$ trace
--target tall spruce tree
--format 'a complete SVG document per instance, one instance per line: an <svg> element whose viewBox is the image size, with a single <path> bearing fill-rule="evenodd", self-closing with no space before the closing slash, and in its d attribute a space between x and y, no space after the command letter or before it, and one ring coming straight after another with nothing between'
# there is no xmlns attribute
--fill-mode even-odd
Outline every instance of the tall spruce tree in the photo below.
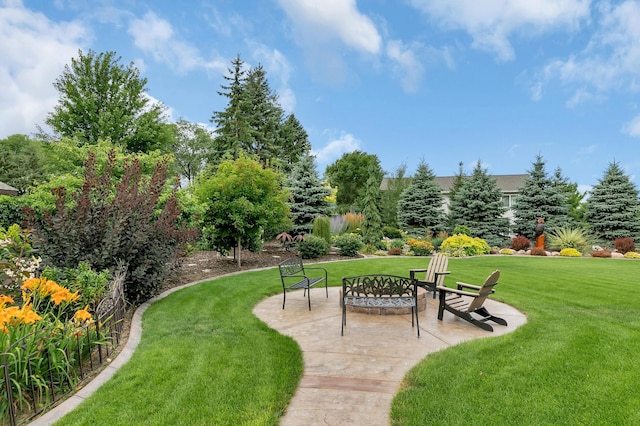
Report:
<svg viewBox="0 0 640 426"><path fill-rule="evenodd" d="M485 239L491 245L502 245L507 238L509 227L509 221L504 215L506 209L502 202L502 194L497 185L496 180L488 175L486 170L481 167L479 160L471 175L465 179L464 184L460 187L451 203L451 213L456 225L463 225L468 227L471 231L472 236Z"/></svg>
<svg viewBox="0 0 640 426"><path fill-rule="evenodd" d="M363 243L378 248L383 237L382 226L382 221L378 207L381 198L380 187L382 178L377 172L376 164L370 163L368 170L369 177L366 181L365 192L363 199L363 208L364 220L362 224L362 237Z"/></svg>
<svg viewBox="0 0 640 426"><path fill-rule="evenodd" d="M418 166L416 172L409 185L402 193L398 202L398 223L400 228L412 235L417 236L423 236L429 231L436 233L444 229L444 213L442 209L443 198L441 189L435 181L435 175L425 162L421 161Z"/></svg>
<svg viewBox="0 0 640 426"><path fill-rule="evenodd" d="M616 161L610 163L602 179L592 188L590 197L586 200L586 211L585 215L591 231L605 243L612 243L614 239L624 237L632 237L636 242L640 241L640 201L638 197L638 190L621 168Z"/></svg>
<svg viewBox="0 0 640 426"><path fill-rule="evenodd" d="M300 122L294 114L290 114L283 123L280 129L280 152L279 156L282 163L283 172L288 173L292 167L301 157L310 153L311 145L308 138L308 134Z"/></svg>
<svg viewBox="0 0 640 426"><path fill-rule="evenodd" d="M566 226L568 222L567 202L565 193L556 185L552 181L548 176L545 170L545 163L541 155L537 155L532 169L528 171L529 179L525 180L523 187L519 189L519 194L514 209L515 221L514 232L530 239L534 239L534 229L540 217L544 218L547 232L559 226Z"/></svg>
<svg viewBox="0 0 640 426"><path fill-rule="evenodd" d="M460 160L458 171L455 175L450 188L449 189L448 200L449 198L449 205L451 204L451 200L453 200L460 189L463 185L466 177L464 170L464 163ZM456 226L454 218L449 207L448 213L446 215L447 227L449 231L452 231Z"/></svg>
<svg viewBox="0 0 640 426"><path fill-rule="evenodd" d="M313 157L309 155L304 155L295 163L291 172L287 179L286 183L291 193L291 199L289 203L290 212L293 223L292 236L304 235L312 231L314 219L319 216L328 214L330 207L326 199L330 193L330 189L324 186L318 177L317 171Z"/></svg>
<svg viewBox="0 0 640 426"><path fill-rule="evenodd" d="M556 187L560 193L564 195L566 201L567 211L567 224L572 227L581 226L586 225L586 220L584 214L586 205L583 201L587 193L580 193L578 190L578 183L570 182L568 178L563 175L560 167L557 167L551 179L552 185Z"/></svg>

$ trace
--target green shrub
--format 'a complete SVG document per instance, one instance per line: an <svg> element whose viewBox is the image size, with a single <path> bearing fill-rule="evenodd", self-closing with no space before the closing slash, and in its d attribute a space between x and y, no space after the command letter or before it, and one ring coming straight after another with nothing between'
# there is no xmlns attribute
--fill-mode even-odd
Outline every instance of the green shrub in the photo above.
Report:
<svg viewBox="0 0 640 426"><path fill-rule="evenodd" d="M618 238L614 240L614 246L617 252L624 254L635 251L635 244L633 239L629 237L624 237L626 238Z"/></svg>
<svg viewBox="0 0 640 426"><path fill-rule="evenodd" d="M625 258L630 259L640 259L640 254L634 251L629 251L624 254L624 256Z"/></svg>
<svg viewBox="0 0 640 426"><path fill-rule="evenodd" d="M404 249L405 244L404 240L400 239L394 239L389 242L389 248L395 248Z"/></svg>
<svg viewBox="0 0 640 426"><path fill-rule="evenodd" d="M563 248L559 253L560 256L571 257L579 257L582 255L581 254L577 249L573 248Z"/></svg>
<svg viewBox="0 0 640 426"><path fill-rule="evenodd" d="M471 235L471 231L470 228L464 225L459 225L454 228L453 233L455 235L459 234L464 235L470 236Z"/></svg>
<svg viewBox="0 0 640 426"><path fill-rule="evenodd" d="M580 228L573 228L561 227L553 231L547 238L547 246L553 249L560 250L567 248L572 248L578 251L585 251L589 245L587 235L584 229Z"/></svg>
<svg viewBox="0 0 640 426"><path fill-rule="evenodd" d="M531 241L529 239L522 235L517 235L519 236L514 237L511 242L511 248L514 250L518 251L523 250L527 250L529 249L531 245Z"/></svg>
<svg viewBox="0 0 640 426"><path fill-rule="evenodd" d="M83 307L88 305L92 311L96 309L98 304L106 294L111 276L108 270L104 270L100 272L94 271L87 261L79 262L78 268L59 268L47 266L40 276L57 282L71 291L79 293L78 304Z"/></svg>
<svg viewBox="0 0 640 426"><path fill-rule="evenodd" d="M334 245L339 249L339 253L344 256L352 257L357 256L363 245L360 236L353 234L344 234L337 237L334 241Z"/></svg>
<svg viewBox="0 0 640 426"><path fill-rule="evenodd" d="M391 239L400 239L403 237L402 232L400 229L394 227L388 226L384 226L382 230L384 237Z"/></svg>
<svg viewBox="0 0 640 426"><path fill-rule="evenodd" d="M325 239L312 234L311 235L307 235L305 240L298 242L297 247L299 253L301 258L305 259L309 259L316 258L326 255L330 251L330 246Z"/></svg>
<svg viewBox="0 0 640 426"><path fill-rule="evenodd" d="M448 255L456 257L481 255L490 253L490 247L486 241L479 238L475 238L462 234L456 234L444 240L440 248L442 252Z"/></svg>
<svg viewBox="0 0 640 426"><path fill-rule="evenodd" d="M314 219L313 223L312 234L320 237L325 239L325 240L329 245L331 242L331 236L330 221L329 217L325 216L319 216Z"/></svg>
<svg viewBox="0 0 640 426"><path fill-rule="evenodd" d="M416 256L428 256L432 254L434 250L434 246L429 240L422 238L411 238L407 240L407 244L409 248L414 254Z"/></svg>

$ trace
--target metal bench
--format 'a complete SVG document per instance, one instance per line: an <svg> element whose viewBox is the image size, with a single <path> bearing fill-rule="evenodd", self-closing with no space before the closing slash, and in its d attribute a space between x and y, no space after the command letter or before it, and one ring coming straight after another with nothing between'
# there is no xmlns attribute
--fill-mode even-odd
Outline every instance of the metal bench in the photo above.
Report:
<svg viewBox="0 0 640 426"><path fill-rule="evenodd" d="M414 316L417 329L417 336L420 337L420 332L418 318L417 280L410 278L385 274L375 274L362 276L346 277L342 278L342 320L341 335L344 335L344 328L346 324L346 314L348 306L357 307L400 308L411 307L412 323L414 328Z"/></svg>
<svg viewBox="0 0 640 426"><path fill-rule="evenodd" d="M319 267L305 267L300 257L292 257L284 261L279 264L279 270L283 288L283 310L285 306L287 290L300 289L304 289L304 293L308 299L309 310L311 310L310 297L310 288L324 281L325 287L326 297L328 297L327 276L327 269ZM324 271L324 275L313 277L307 275L307 270L319 270Z"/></svg>

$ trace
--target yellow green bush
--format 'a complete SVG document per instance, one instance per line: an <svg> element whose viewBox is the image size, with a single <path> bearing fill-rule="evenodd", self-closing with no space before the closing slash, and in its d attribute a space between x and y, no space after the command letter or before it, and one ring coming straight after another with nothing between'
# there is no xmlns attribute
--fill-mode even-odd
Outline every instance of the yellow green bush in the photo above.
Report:
<svg viewBox="0 0 640 426"><path fill-rule="evenodd" d="M624 257L630 259L640 259L640 254L634 251L629 251L624 254Z"/></svg>
<svg viewBox="0 0 640 426"><path fill-rule="evenodd" d="M450 256L457 257L481 255L490 253L490 246L485 240L468 236L463 234L456 234L444 240L440 247L440 251Z"/></svg>
<svg viewBox="0 0 640 426"><path fill-rule="evenodd" d="M508 248L504 248L500 250L499 249L499 254L506 255L513 255L515 253L514 250Z"/></svg>
<svg viewBox="0 0 640 426"><path fill-rule="evenodd" d="M577 249L571 248L563 248L559 253L560 256L571 257L579 257L582 255L581 254Z"/></svg>
<svg viewBox="0 0 640 426"><path fill-rule="evenodd" d="M419 256L427 256L432 254L434 250L434 247L432 243L426 239L422 238L411 238L407 240L407 244L414 255Z"/></svg>

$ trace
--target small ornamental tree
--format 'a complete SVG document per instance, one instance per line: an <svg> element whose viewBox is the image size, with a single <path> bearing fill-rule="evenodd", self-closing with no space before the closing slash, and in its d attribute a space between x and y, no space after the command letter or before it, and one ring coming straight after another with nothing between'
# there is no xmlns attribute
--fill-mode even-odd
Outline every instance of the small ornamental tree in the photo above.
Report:
<svg viewBox="0 0 640 426"><path fill-rule="evenodd" d="M197 184L196 195L207 207L204 216L204 223L213 229L211 244L215 250L225 253L233 248L238 265L241 266L241 251L243 247L254 251L260 246L263 229L276 229L283 226L290 226L289 211L286 203L289 193L281 189L283 176L271 169L263 168L258 161L241 154L236 160L224 160L217 168L214 174L203 179Z"/></svg>
<svg viewBox="0 0 640 426"><path fill-rule="evenodd" d="M363 208L364 220L362 224L362 239L363 243L379 249L383 236L382 227L382 221L378 207L381 198L380 191L381 177L377 174L375 165L371 164L368 169L369 177L366 183L365 192L363 200Z"/></svg>
<svg viewBox="0 0 640 426"><path fill-rule="evenodd" d="M435 181L435 176L427 164L423 161L421 161L410 184L402 193L398 202L398 223L401 229L415 236L424 236L428 230L436 233L444 229L444 214L442 208L442 196L441 189Z"/></svg>
<svg viewBox="0 0 640 426"><path fill-rule="evenodd" d="M471 175L465 179L464 184L459 189L451 203L451 215L457 225L464 225L470 229L473 236L484 239L491 245L499 246L503 244L508 233L509 225L508 219L504 217L505 209L502 203L502 194L497 186L496 181L487 174L486 170L482 168L479 160Z"/></svg>
<svg viewBox="0 0 640 426"><path fill-rule="evenodd" d="M330 189L323 185L318 177L313 157L304 154L294 166L286 182L287 186L291 193L291 198L288 204L290 209L291 217L293 223L292 236L304 235L312 232L313 226L313 221L319 216L328 215L330 207L326 200L330 193Z"/></svg>
<svg viewBox="0 0 640 426"><path fill-rule="evenodd" d="M604 242L611 244L617 238L629 237L640 242L640 201L638 197L638 189L623 172L618 163L612 162L608 167L603 178L592 188L590 197L586 200L586 211L585 215L591 231Z"/></svg>
<svg viewBox="0 0 640 426"><path fill-rule="evenodd" d="M38 241L38 250L46 265L64 268L76 268L81 261L87 261L94 270L115 269L121 260L127 264L125 283L126 297L130 303L140 303L156 295L160 285L177 261L189 242L194 241L197 234L195 230L185 229L179 225L180 209L177 201L175 188L163 205L160 198L167 181L167 161L158 162L150 179L143 179L141 165L137 158L125 163L120 180L113 178L117 155L112 151L101 175L96 174L96 157L90 152L86 161L83 186L76 192L70 194L64 186L53 190L56 200L54 212L45 212L42 218L36 216L32 209L28 209L25 213Z"/></svg>

